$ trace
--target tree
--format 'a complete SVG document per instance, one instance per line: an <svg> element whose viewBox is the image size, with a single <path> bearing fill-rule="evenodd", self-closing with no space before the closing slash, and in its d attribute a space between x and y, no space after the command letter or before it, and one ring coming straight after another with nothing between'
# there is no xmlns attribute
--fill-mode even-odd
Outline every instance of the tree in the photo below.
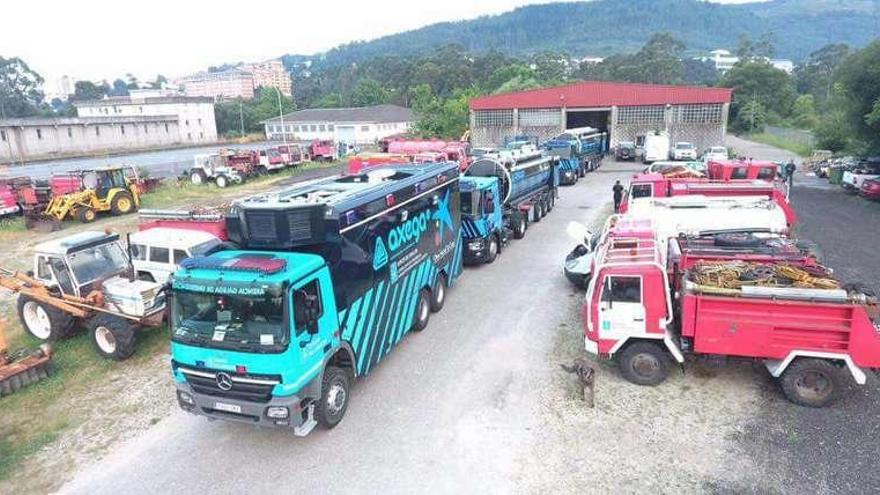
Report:
<svg viewBox="0 0 880 495"><path fill-rule="evenodd" d="M637 53L630 55L611 55L598 64L581 64L578 73L580 77L590 80L606 80L649 83L676 84L684 81L684 74L682 61L685 45L669 33L659 33L653 35L649 40Z"/></svg>
<svg viewBox="0 0 880 495"><path fill-rule="evenodd" d="M149 87L152 89L163 89L167 82L167 78L159 73L155 80L149 83Z"/></svg>
<svg viewBox="0 0 880 495"><path fill-rule="evenodd" d="M715 86L718 82L720 75L712 61L689 58L685 58L682 62L683 78L686 83L694 85Z"/></svg>
<svg viewBox="0 0 880 495"><path fill-rule="evenodd" d="M762 130L767 120L767 113L766 109L762 103L756 99L752 99L743 103L735 117L734 122L734 128L748 132L756 132Z"/></svg>
<svg viewBox="0 0 880 495"><path fill-rule="evenodd" d="M113 83L111 89L108 94L110 96L129 96L129 88L125 81L121 79L116 79Z"/></svg>
<svg viewBox="0 0 880 495"><path fill-rule="evenodd" d="M279 116L279 92L273 87L264 87L259 89L257 94L253 100L249 103L253 105L253 113L254 117L258 122ZM280 95L281 111L286 114L295 110L295 105L290 97Z"/></svg>
<svg viewBox="0 0 880 495"><path fill-rule="evenodd" d="M106 83L99 85L89 81L77 81L75 84L74 94L71 99L76 101L93 100L101 99L109 93L110 89Z"/></svg>
<svg viewBox="0 0 880 495"><path fill-rule="evenodd" d="M352 94L351 101L351 106L370 106L374 105L385 104L389 102L391 98L391 93L378 81L370 77L366 77L359 80L356 85Z"/></svg>
<svg viewBox="0 0 880 495"><path fill-rule="evenodd" d="M793 104L792 111L791 124L795 127L801 129L813 129L819 124L819 118L816 109L814 96L809 94L805 94L797 97Z"/></svg>
<svg viewBox="0 0 880 495"><path fill-rule="evenodd" d="M757 41L753 41L746 33L739 34L738 46L735 53L742 61L751 61L772 58L775 53L775 49L773 41L773 37L771 33L764 33Z"/></svg>
<svg viewBox="0 0 880 495"><path fill-rule="evenodd" d="M785 72L775 68L765 61L741 61L726 73L719 82L720 86L733 89L733 99L731 105L731 120L734 124L734 128L744 129L738 126L747 121L737 117L747 103L751 103L750 110L755 110L754 102L760 103L761 107L767 111L766 119L772 119L773 114L783 117L789 116L794 102L797 96L791 77Z"/></svg>
<svg viewBox="0 0 880 495"><path fill-rule="evenodd" d="M39 74L29 68L25 62L18 57L8 58L0 57L0 118L26 117L38 114L39 108L43 103L43 93L38 89L44 80Z"/></svg>
<svg viewBox="0 0 880 495"><path fill-rule="evenodd" d="M880 111L876 105L880 97L880 40L875 40L871 44L847 57L840 65L835 78L844 94L847 103L845 109L846 117L857 137L864 141L873 152L880 152Z"/></svg>
<svg viewBox="0 0 880 495"><path fill-rule="evenodd" d="M849 46L845 44L828 44L810 54L809 58L803 64L796 66L794 74L798 92L811 94L818 100L823 103L829 99L833 84L833 75L840 63L847 57L850 52Z"/></svg>
<svg viewBox="0 0 880 495"><path fill-rule="evenodd" d="M130 89L138 89L139 87L139 83L136 77L132 73L128 73L126 74L127 84L127 88Z"/></svg>

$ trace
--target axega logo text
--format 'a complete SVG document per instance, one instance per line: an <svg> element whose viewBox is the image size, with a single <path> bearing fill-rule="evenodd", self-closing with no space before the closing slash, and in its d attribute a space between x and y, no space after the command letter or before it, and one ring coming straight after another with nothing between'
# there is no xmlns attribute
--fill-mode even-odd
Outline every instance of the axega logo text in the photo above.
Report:
<svg viewBox="0 0 880 495"><path fill-rule="evenodd" d="M387 247L381 236L376 237L374 252L373 269L377 270L385 266L389 260L389 254L393 254L409 244L415 244L428 230L429 221L434 220L438 221L439 233L442 242L445 226L449 227L450 232L455 231L450 208L450 193L448 189L438 202L437 209L433 211L425 211L406 221L392 228L387 237Z"/></svg>

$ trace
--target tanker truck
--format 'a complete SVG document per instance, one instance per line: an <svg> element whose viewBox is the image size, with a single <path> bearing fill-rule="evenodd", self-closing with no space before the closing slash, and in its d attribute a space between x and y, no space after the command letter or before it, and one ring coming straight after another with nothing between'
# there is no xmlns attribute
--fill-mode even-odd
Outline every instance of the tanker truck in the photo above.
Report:
<svg viewBox="0 0 880 495"><path fill-rule="evenodd" d="M547 156L533 146L529 145L516 150L503 150L483 155L471 164L465 173L465 177L498 177L500 185L499 189L503 222L505 229L512 231L513 238L520 239L524 236L530 222L538 222L553 208L558 193L559 177L559 162L557 157Z"/></svg>

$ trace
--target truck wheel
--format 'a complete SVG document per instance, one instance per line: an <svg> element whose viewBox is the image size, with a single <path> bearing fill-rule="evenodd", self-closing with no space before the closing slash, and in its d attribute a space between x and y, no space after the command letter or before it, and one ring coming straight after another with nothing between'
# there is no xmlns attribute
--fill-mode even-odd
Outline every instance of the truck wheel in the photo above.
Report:
<svg viewBox="0 0 880 495"><path fill-rule="evenodd" d="M430 306L430 310L435 313L440 311L443 308L445 301L447 285L447 277L443 274L439 274L434 287L431 293Z"/></svg>
<svg viewBox="0 0 880 495"><path fill-rule="evenodd" d="M328 366L323 373L320 402L317 406L317 420L323 429L331 429L338 425L346 413L350 394L350 387L349 376L343 369L332 366Z"/></svg>
<svg viewBox="0 0 880 495"><path fill-rule="evenodd" d="M90 207L81 207L76 210L76 215L78 220L82 223L90 223L96 220L96 213L94 209Z"/></svg>
<svg viewBox="0 0 880 495"><path fill-rule="evenodd" d="M553 191L552 190L548 199L548 212L552 210L555 206L555 192Z"/></svg>
<svg viewBox="0 0 880 495"><path fill-rule="evenodd" d="M136 209L133 197L127 192L121 192L115 195L111 203L111 210L114 215L121 215L130 213Z"/></svg>
<svg viewBox="0 0 880 495"><path fill-rule="evenodd" d="M224 175L219 175L215 180L216 185L220 188L226 188L229 184L229 179Z"/></svg>
<svg viewBox="0 0 880 495"><path fill-rule="evenodd" d="M494 262L498 254L499 250L499 243L498 239L496 235L491 235L489 239L489 244L487 248L487 252L485 260L487 264Z"/></svg>
<svg viewBox="0 0 880 495"><path fill-rule="evenodd" d="M107 314L98 314L89 321L88 328L93 346L102 357L119 361L126 359L134 354L136 342L136 325L122 318Z"/></svg>
<svg viewBox="0 0 880 495"><path fill-rule="evenodd" d="M74 326L75 320L72 316L60 310L54 308L46 304L24 295L20 295L17 304L19 319L26 331L35 338L45 341L56 341L66 337Z"/></svg>
<svg viewBox="0 0 880 495"><path fill-rule="evenodd" d="M540 222L543 216L543 204L540 200L533 205L532 210L533 213L532 218L532 222Z"/></svg>
<svg viewBox="0 0 880 495"><path fill-rule="evenodd" d="M665 351L655 344L648 342L636 342L627 346L620 354L617 359L620 371L624 378L635 384L653 386L658 384L666 379L668 372L667 368L668 358Z"/></svg>
<svg viewBox="0 0 880 495"><path fill-rule="evenodd" d="M263 176L268 175L269 171L267 167L263 166L261 166L257 168L256 175L259 176Z"/></svg>
<svg viewBox="0 0 880 495"><path fill-rule="evenodd" d="M414 322L412 328L413 331L419 332L423 330L427 327L429 321L431 304L430 303L430 297L427 290L421 289L419 293L415 311Z"/></svg>
<svg viewBox="0 0 880 495"><path fill-rule="evenodd" d="M550 209L549 204L549 198L544 198L541 203L541 215L542 217L546 216Z"/></svg>
<svg viewBox="0 0 880 495"><path fill-rule="evenodd" d="M192 184L196 185L200 185L206 182L206 176L204 172L200 170L195 171L191 172L190 179Z"/></svg>
<svg viewBox="0 0 880 495"><path fill-rule="evenodd" d="M838 399L843 388L844 382L840 368L827 360L811 358L798 358L787 368L780 379L784 395L792 402L799 405L810 407L825 407Z"/></svg>
<svg viewBox="0 0 880 495"><path fill-rule="evenodd" d="M513 217L513 237L516 239L522 239L526 233L527 227L527 222L526 218L523 214L519 213Z"/></svg>

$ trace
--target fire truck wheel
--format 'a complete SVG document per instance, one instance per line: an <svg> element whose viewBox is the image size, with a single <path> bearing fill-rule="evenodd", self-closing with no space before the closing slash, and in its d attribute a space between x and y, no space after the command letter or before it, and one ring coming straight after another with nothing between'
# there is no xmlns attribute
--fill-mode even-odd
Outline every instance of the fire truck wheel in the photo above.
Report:
<svg viewBox="0 0 880 495"><path fill-rule="evenodd" d="M93 222L96 218L96 213L94 209L90 207L81 207L76 210L76 216L78 220L82 223L89 223Z"/></svg>
<svg viewBox="0 0 880 495"><path fill-rule="evenodd" d="M412 329L413 331L418 332L422 331L427 327L430 316L430 295L426 289L421 289L418 295Z"/></svg>
<svg viewBox="0 0 880 495"><path fill-rule="evenodd" d="M27 332L39 340L48 341L57 341L67 336L73 328L75 320L71 315L25 295L19 295L17 306L20 321Z"/></svg>
<svg viewBox="0 0 880 495"><path fill-rule="evenodd" d="M525 216L521 213L514 214L512 219L513 229L513 237L516 239L522 239L525 235L527 228L527 221Z"/></svg>
<svg viewBox="0 0 880 495"><path fill-rule="evenodd" d="M127 214L135 210L136 208L133 198L128 192L121 192L115 195L111 203L111 210L114 215L120 215Z"/></svg>
<svg viewBox="0 0 880 495"><path fill-rule="evenodd" d="M320 402L316 408L316 419L323 429L332 429L341 421L345 414L348 405L350 394L350 384L349 375L343 369L332 366L327 366L324 371L322 381L322 388Z"/></svg>
<svg viewBox="0 0 880 495"><path fill-rule="evenodd" d="M844 386L842 371L839 367L827 360L811 358L799 358L790 364L780 379L783 392L790 401L803 406L814 407L823 407L837 401Z"/></svg>
<svg viewBox="0 0 880 495"><path fill-rule="evenodd" d="M668 372L668 358L665 350L653 343L640 341L626 346L617 359L621 374L629 381L635 384L653 386L662 382L666 379Z"/></svg>
<svg viewBox="0 0 880 495"><path fill-rule="evenodd" d="M227 187L229 183L229 179L224 175L220 175L216 177L215 181L216 185L220 188L224 188Z"/></svg>
<svg viewBox="0 0 880 495"><path fill-rule="evenodd" d="M125 319L112 315L102 313L95 316L88 322L88 328L93 346L102 357L119 361L126 359L134 354L136 342L136 326Z"/></svg>
<svg viewBox="0 0 880 495"><path fill-rule="evenodd" d="M206 182L206 176L204 172L200 170L196 170L191 173L190 178L192 184L196 185L200 185Z"/></svg>
<svg viewBox="0 0 880 495"><path fill-rule="evenodd" d="M489 239L489 244L487 248L487 252L485 260L486 264L494 262L499 252L499 243L497 235L492 235Z"/></svg>
<svg viewBox="0 0 880 495"><path fill-rule="evenodd" d="M447 279L445 275L441 273L437 277L435 285L431 293L430 306L431 312L438 312L443 308L445 301L447 285Z"/></svg>

